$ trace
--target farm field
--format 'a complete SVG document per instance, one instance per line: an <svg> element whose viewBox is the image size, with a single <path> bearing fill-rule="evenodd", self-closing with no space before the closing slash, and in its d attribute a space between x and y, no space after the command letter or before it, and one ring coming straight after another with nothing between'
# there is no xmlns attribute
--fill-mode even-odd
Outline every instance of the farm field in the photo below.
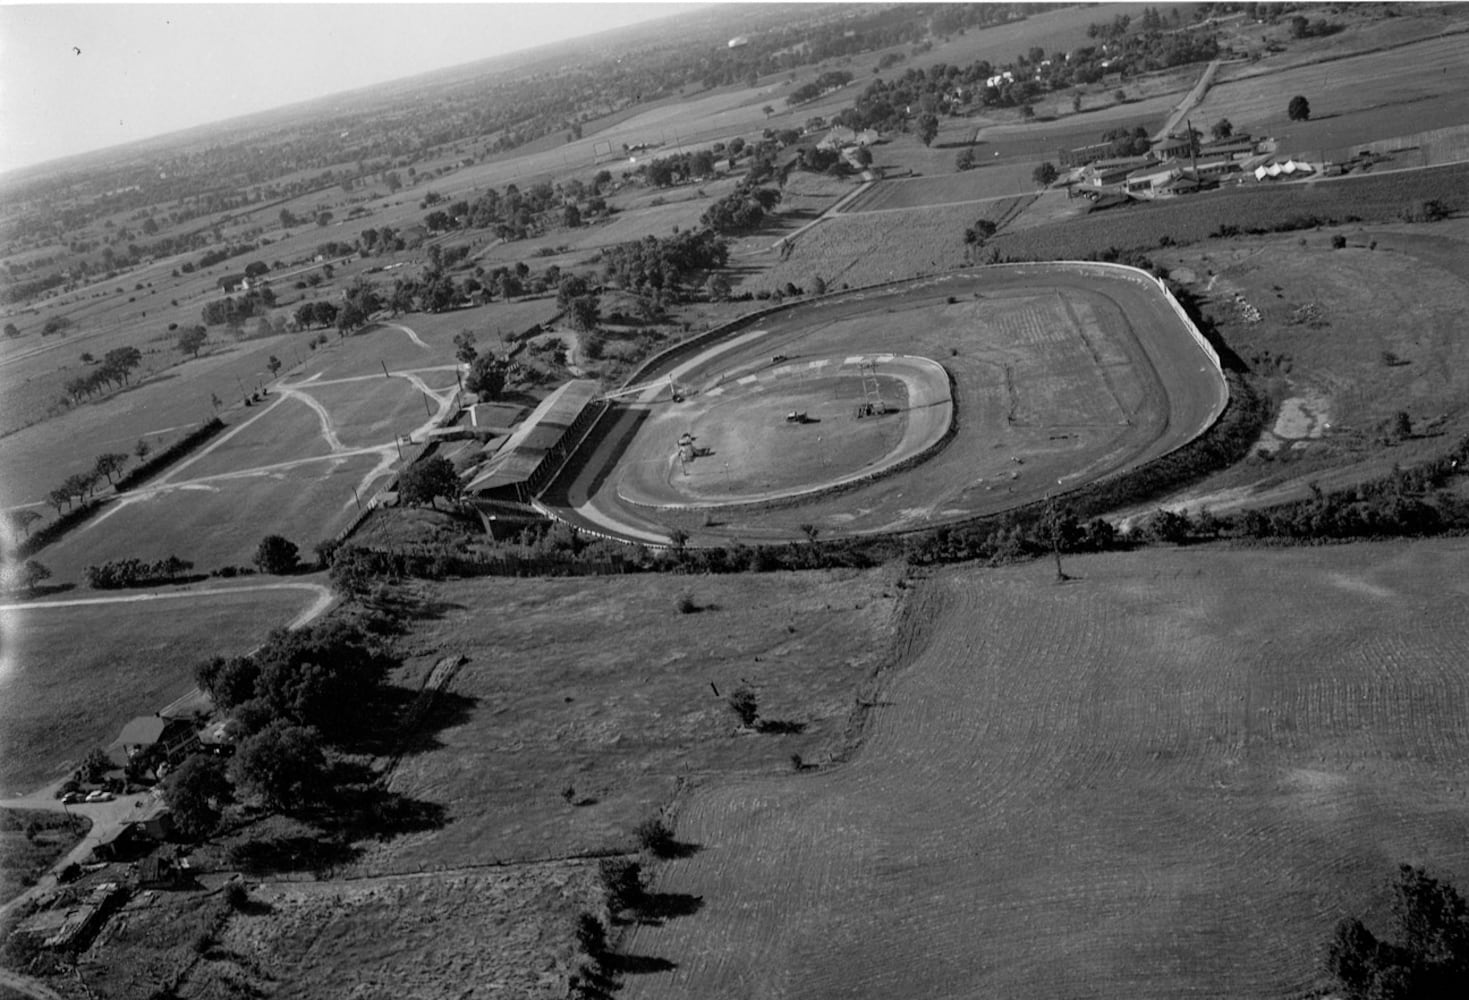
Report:
<svg viewBox="0 0 1469 1000"><path fill-rule="evenodd" d="M46 608L41 603L3 605L0 616L0 798L23 794L70 773L90 749L109 745L129 718L154 712L193 687L192 669L202 657L243 653L257 645L271 628L283 625L317 597L310 588L294 587L236 593L194 593L133 600L129 602ZM82 589L58 595L55 601L86 600L102 596Z"/></svg>
<svg viewBox="0 0 1469 1000"><path fill-rule="evenodd" d="M1211 123L1227 116L1237 130L1275 137L1283 154L1309 154L1314 161L1322 151L1328 159L1348 159L1362 144L1377 139L1461 124L1469 119L1469 68L1465 65L1464 52L1469 36L1463 33L1458 33L1383 50L1301 66L1273 70L1245 64L1225 64L1208 93L1192 114L1195 121ZM1312 111L1310 121L1290 121L1285 110L1291 95L1306 95Z"/></svg>
<svg viewBox="0 0 1469 1000"><path fill-rule="evenodd" d="M364 875L573 855L584 851L633 849L633 827L672 800L677 790L726 772L767 773L790 769L792 752L818 764L844 747L854 698L887 663L898 635L901 568L870 570L685 577L662 575L568 579L480 580L434 584L425 593L440 613L415 625L397 683L415 689L444 658L463 658L447 687L437 746L404 756L389 780L392 791L447 806L446 828L376 844L353 868ZM741 733L723 698L744 680L757 692L762 718L796 724L786 733ZM686 595L699 610L681 615L675 606Z"/></svg>
<svg viewBox="0 0 1469 1000"><path fill-rule="evenodd" d="M1380 172L1314 181L1279 184L1248 183L1179 199L1124 206L1085 217L998 234L987 243L1011 259L1073 259L1109 249L1154 248L1165 235L1180 245L1205 240L1226 224L1244 231L1254 227L1270 229L1293 217L1315 216L1323 220L1344 222L1350 217L1372 221L1397 220L1402 211L1425 199L1441 200L1451 208L1463 209L1469 202L1465 187L1469 180L1469 165L1459 164L1420 170Z"/></svg>
<svg viewBox="0 0 1469 1000"><path fill-rule="evenodd" d="M639 926L622 942L625 951L669 962L672 971L629 979L626 997L976 996L1173 998L1186 995L1272 998L1313 995L1326 986L1322 959L1336 919L1353 913L1381 927L1388 879L1398 863L1420 863L1459 885L1469 876L1464 769L1469 760L1466 587L1460 571L1469 543L1454 541L1287 551L1176 550L1068 559L1072 582L1057 587L1049 564L945 571L926 583L940 606L912 663L884 684L861 751L850 763L829 771L724 781L695 792L680 811L677 835L700 850L663 868L654 890L703 897L699 913L659 926Z"/></svg>

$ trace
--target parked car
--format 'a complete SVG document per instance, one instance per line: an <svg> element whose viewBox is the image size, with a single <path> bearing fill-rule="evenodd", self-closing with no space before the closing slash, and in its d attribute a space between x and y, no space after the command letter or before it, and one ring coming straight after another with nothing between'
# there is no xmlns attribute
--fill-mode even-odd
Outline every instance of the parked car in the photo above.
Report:
<svg viewBox="0 0 1469 1000"><path fill-rule="evenodd" d="M113 793L100 789L88 793L85 797L85 801L91 803L112 801L115 797Z"/></svg>
<svg viewBox="0 0 1469 1000"><path fill-rule="evenodd" d="M62 803L66 805L75 804L84 801L85 796L79 791L72 791L64 794L61 799Z"/></svg>

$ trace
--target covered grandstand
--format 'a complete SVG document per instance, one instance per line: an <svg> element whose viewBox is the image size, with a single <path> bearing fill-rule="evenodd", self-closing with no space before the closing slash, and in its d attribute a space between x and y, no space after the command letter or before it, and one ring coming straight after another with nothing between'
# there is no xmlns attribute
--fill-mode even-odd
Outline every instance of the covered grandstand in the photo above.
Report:
<svg viewBox="0 0 1469 1000"><path fill-rule="evenodd" d="M599 399L599 385L593 380L573 380L561 386L544 399L524 421L519 424L487 463L477 471L464 489L471 497L527 503L547 484L565 458L607 404Z"/></svg>

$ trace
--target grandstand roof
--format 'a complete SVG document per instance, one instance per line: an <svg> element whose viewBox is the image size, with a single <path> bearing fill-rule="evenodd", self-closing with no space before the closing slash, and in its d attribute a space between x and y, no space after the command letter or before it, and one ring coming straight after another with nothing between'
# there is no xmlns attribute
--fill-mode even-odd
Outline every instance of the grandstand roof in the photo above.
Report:
<svg viewBox="0 0 1469 1000"><path fill-rule="evenodd" d="M482 492L526 481L531 477L549 452L559 443L563 435L591 401L600 394L599 384L591 380L573 380L561 386L544 399L529 416L514 430L486 466L468 485L468 492Z"/></svg>

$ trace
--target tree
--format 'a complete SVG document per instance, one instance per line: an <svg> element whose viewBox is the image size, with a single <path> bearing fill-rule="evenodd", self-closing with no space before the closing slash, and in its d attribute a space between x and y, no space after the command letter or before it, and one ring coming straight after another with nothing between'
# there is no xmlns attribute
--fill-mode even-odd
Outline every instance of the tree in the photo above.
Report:
<svg viewBox="0 0 1469 1000"><path fill-rule="evenodd" d="M975 155L972 147L965 147L957 154L955 163L956 169L961 172L971 169L975 166Z"/></svg>
<svg viewBox="0 0 1469 1000"><path fill-rule="evenodd" d="M965 241L967 245L978 246L994 235L997 230L997 224L992 220L983 218L976 221L974 225L965 230Z"/></svg>
<svg viewBox="0 0 1469 1000"><path fill-rule="evenodd" d="M191 326L180 330L177 338L176 345L181 352L189 353L196 359L207 338L207 332L204 326Z"/></svg>
<svg viewBox="0 0 1469 1000"><path fill-rule="evenodd" d="M322 211L317 214L315 221L319 227L326 227L331 223L334 217L333 213L329 211Z"/></svg>
<svg viewBox="0 0 1469 1000"><path fill-rule="evenodd" d="M1389 432L1391 438L1395 441L1402 441L1411 437L1413 433L1413 427L1410 415L1405 411L1396 411L1390 421Z"/></svg>
<svg viewBox="0 0 1469 1000"><path fill-rule="evenodd" d="M19 337L21 333L20 329L12 322L7 322L4 326L4 335L9 338Z"/></svg>
<svg viewBox="0 0 1469 1000"><path fill-rule="evenodd" d="M270 535L262 539L253 557L254 564L261 572L276 575L282 575L292 572L298 564L299 552L297 545L278 535Z"/></svg>
<svg viewBox="0 0 1469 1000"><path fill-rule="evenodd" d="M23 533L28 537L32 525L44 516L36 511L26 508L16 508L7 512L6 517L12 533Z"/></svg>
<svg viewBox="0 0 1469 1000"><path fill-rule="evenodd" d="M573 326L579 331L588 332L596 329L600 320L600 301L597 295L579 295L569 303L569 316Z"/></svg>
<svg viewBox="0 0 1469 1000"><path fill-rule="evenodd" d="M576 932L577 941L584 953L595 959L600 959L606 954L607 946L606 931L600 920L588 913L582 912L578 918Z"/></svg>
<svg viewBox="0 0 1469 1000"><path fill-rule="evenodd" d="M600 880L606 894L608 908L613 914L640 907L646 899L646 889L640 863L626 858L611 857L602 859L598 866Z"/></svg>
<svg viewBox="0 0 1469 1000"><path fill-rule="evenodd" d="M749 686L742 684L727 696L727 704L739 719L742 725L748 728L754 726L759 714L757 697L754 692Z"/></svg>
<svg viewBox="0 0 1469 1000"><path fill-rule="evenodd" d="M272 377L276 376L282 366L282 362L272 354L266 361L266 366Z"/></svg>
<svg viewBox="0 0 1469 1000"><path fill-rule="evenodd" d="M234 785L248 796L259 799L267 808L290 811L304 807L325 788L326 760L319 733L313 729L278 720L240 742L228 770Z"/></svg>
<svg viewBox="0 0 1469 1000"><path fill-rule="evenodd" d="M582 224L582 215L578 206L574 203L567 203L563 209L563 225L568 228L579 228Z"/></svg>
<svg viewBox="0 0 1469 1000"><path fill-rule="evenodd" d="M471 330L463 330L452 339L456 349L455 357L461 364L472 365L478 355L476 344L476 336Z"/></svg>
<svg viewBox="0 0 1469 1000"><path fill-rule="evenodd" d="M1327 955L1327 968L1340 983L1349 1000L1426 1000L1459 995L1469 971L1469 907L1451 884L1432 878L1420 867L1401 865L1394 883L1392 909L1398 941L1380 941L1358 918L1345 919L1337 925Z"/></svg>
<svg viewBox="0 0 1469 1000"><path fill-rule="evenodd" d="M21 567L20 579L27 591L33 592L38 584L52 576L52 572L43 564L35 560L27 559Z"/></svg>
<svg viewBox="0 0 1469 1000"><path fill-rule="evenodd" d="M1211 135L1214 140L1219 141L1230 138L1233 133L1233 126L1228 118L1222 118L1211 126Z"/></svg>
<svg viewBox="0 0 1469 1000"><path fill-rule="evenodd" d="M1293 121L1300 121L1309 120L1311 111L1309 103L1306 97L1298 95L1291 98L1287 111L1289 119Z"/></svg>
<svg viewBox="0 0 1469 1000"><path fill-rule="evenodd" d="M503 391L508 378L508 364L488 352L478 357L473 362L465 379L465 387L471 391L476 393L483 399L497 399Z"/></svg>
<svg viewBox="0 0 1469 1000"><path fill-rule="evenodd" d="M196 754L168 773L161 784L163 798L169 807L174 827L186 837L201 839L210 835L217 825L221 815L221 807L231 799L225 764L222 759L211 754Z"/></svg>
<svg viewBox="0 0 1469 1000"><path fill-rule="evenodd" d="M918 137L926 147L931 145L939 130L939 120L933 113L923 113L918 117L916 125Z"/></svg>
<svg viewBox="0 0 1469 1000"><path fill-rule="evenodd" d="M461 486L459 477L451 461L442 455L436 455L430 458L411 464L399 475L399 493L401 498L410 505L419 506L426 502L435 507L437 498L441 496L453 500L458 498Z"/></svg>
<svg viewBox="0 0 1469 1000"><path fill-rule="evenodd" d="M865 146L859 146L855 152L854 157L858 165L862 167L866 167L871 165L873 161L873 155L870 149Z"/></svg>
<svg viewBox="0 0 1469 1000"><path fill-rule="evenodd" d="M126 384L129 379L129 373L142 363L142 353L134 346L124 346L107 351L102 360L101 371L104 376L110 379L119 379Z"/></svg>
<svg viewBox="0 0 1469 1000"><path fill-rule="evenodd" d="M124 453L104 453L95 460L94 470L98 476L105 476L110 484L114 483L113 476L122 471L130 457Z"/></svg>
<svg viewBox="0 0 1469 1000"><path fill-rule="evenodd" d="M1050 161L1044 161L1032 172L1033 179L1040 187L1048 187L1055 182L1059 175L1057 168Z"/></svg>

